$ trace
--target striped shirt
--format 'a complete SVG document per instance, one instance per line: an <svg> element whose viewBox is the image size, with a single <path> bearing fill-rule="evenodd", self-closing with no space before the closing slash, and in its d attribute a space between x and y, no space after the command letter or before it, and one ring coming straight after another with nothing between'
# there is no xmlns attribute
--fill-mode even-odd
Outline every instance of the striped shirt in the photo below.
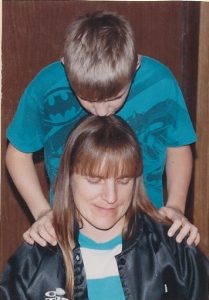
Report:
<svg viewBox="0 0 209 300"><path fill-rule="evenodd" d="M121 252L122 248L122 239L121 235L120 235L109 241L104 243L97 243L81 233L79 233L79 241L86 274L87 280L88 295L90 300L124 300L125 298L120 279L117 265L116 261L115 256Z"/></svg>

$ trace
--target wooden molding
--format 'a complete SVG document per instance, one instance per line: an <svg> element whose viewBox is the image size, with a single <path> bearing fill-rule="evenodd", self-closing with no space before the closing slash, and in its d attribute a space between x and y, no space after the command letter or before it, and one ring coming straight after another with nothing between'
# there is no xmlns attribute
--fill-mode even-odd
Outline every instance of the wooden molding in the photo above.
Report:
<svg viewBox="0 0 209 300"><path fill-rule="evenodd" d="M200 10L200 20L199 43L198 72L197 104L196 117L196 122L198 138L196 145L195 176L194 174L194 223L199 229L201 236L201 245L206 255L209 257L209 34L208 36L209 28L209 3L202 2Z"/></svg>

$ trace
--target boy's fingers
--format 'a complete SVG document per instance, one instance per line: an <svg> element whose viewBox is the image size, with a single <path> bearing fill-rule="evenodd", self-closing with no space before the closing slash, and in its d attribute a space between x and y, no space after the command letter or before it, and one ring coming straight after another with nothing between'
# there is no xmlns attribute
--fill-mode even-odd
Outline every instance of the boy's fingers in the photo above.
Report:
<svg viewBox="0 0 209 300"><path fill-rule="evenodd" d="M194 242L195 246L197 246L200 242L200 234L198 233L196 238Z"/></svg>
<svg viewBox="0 0 209 300"><path fill-rule="evenodd" d="M192 245L194 243L196 246L198 243L198 238L200 242L200 236L198 232L198 229L193 225L192 224L190 231L189 238L188 236L187 243L188 245Z"/></svg>
<svg viewBox="0 0 209 300"><path fill-rule="evenodd" d="M44 247L45 246L47 245L46 241L40 237L40 235L36 232L30 228L28 231L23 234L23 237L26 242L32 245L35 243L33 242L35 242Z"/></svg>
<svg viewBox="0 0 209 300"><path fill-rule="evenodd" d="M28 231L27 230L24 234L23 232L23 237L24 241L31 245L35 244L34 243L34 241L30 236Z"/></svg>
<svg viewBox="0 0 209 300"><path fill-rule="evenodd" d="M51 210L45 215L44 215L37 220L23 235L24 240L28 243L32 245L35 242L42 246L46 246L47 244L48 243L54 246L57 244L57 240L54 228L52 224L52 212Z"/></svg>
<svg viewBox="0 0 209 300"><path fill-rule="evenodd" d="M188 235L190 231L191 227L189 223L186 223L181 229L177 236L176 237L176 241L179 243L181 243L183 239L187 236L188 236Z"/></svg>
<svg viewBox="0 0 209 300"><path fill-rule="evenodd" d="M196 246L200 241L200 235L199 235L197 227L193 225L185 218L181 219L179 219L175 220L171 227L169 228L168 232L168 236L173 236L178 230L179 232L176 237L176 241L179 243L181 243L182 242L184 238L188 236L187 243L188 245L192 245L194 243Z"/></svg>
<svg viewBox="0 0 209 300"><path fill-rule="evenodd" d="M54 240L57 240L56 234L53 226L51 222L47 222L43 225L45 225L45 228L47 232L51 235Z"/></svg>
<svg viewBox="0 0 209 300"><path fill-rule="evenodd" d="M31 228L30 233L30 237L37 243L43 247L45 247L47 244L46 240L41 237L38 231L37 233L33 228Z"/></svg>
<svg viewBox="0 0 209 300"><path fill-rule="evenodd" d="M188 236L187 240L187 244L189 245L193 244L197 245L200 241L200 235L199 235L197 227L190 223L188 220L182 213L175 209L168 207L162 207L159 211L161 215L165 216L174 222L171 226L168 231L168 236L171 237L176 233L178 232L177 237L176 235L176 240L179 244L182 240Z"/></svg>
<svg viewBox="0 0 209 300"><path fill-rule="evenodd" d="M39 232L38 233L42 239L43 239L47 242L52 245L56 245L57 243L56 239L49 233L45 227L46 226L43 226L39 228Z"/></svg>
<svg viewBox="0 0 209 300"><path fill-rule="evenodd" d="M168 236L170 237L174 235L179 229L182 225L182 221L180 219L176 219L169 229L168 232Z"/></svg>

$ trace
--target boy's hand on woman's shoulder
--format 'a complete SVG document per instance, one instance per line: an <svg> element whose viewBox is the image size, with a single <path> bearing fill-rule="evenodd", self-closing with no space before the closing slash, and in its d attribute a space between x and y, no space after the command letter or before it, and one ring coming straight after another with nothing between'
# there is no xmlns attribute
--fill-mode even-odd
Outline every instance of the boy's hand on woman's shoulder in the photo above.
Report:
<svg viewBox="0 0 209 300"><path fill-rule="evenodd" d="M54 246L57 244L57 240L54 228L53 227L52 221L53 215L52 210L49 210L48 212L43 215L32 224L32 225L23 235L24 240L29 244L33 245L34 243L35 242L44 247L48 243Z"/></svg>
<svg viewBox="0 0 209 300"><path fill-rule="evenodd" d="M194 244L196 246L199 244L200 240L200 235L196 226L191 223L190 222L184 215L181 211L172 207L168 207L166 206L159 209L159 213L173 222L171 226L168 231L168 236L174 236L175 233L177 233L176 238L176 242L181 243L185 237L186 239L187 237L187 244L190 245Z"/></svg>

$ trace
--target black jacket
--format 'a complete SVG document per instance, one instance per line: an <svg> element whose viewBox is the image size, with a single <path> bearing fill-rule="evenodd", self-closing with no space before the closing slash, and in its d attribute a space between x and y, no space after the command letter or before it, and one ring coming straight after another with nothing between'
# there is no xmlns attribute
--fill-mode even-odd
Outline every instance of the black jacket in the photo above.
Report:
<svg viewBox="0 0 209 300"><path fill-rule="evenodd" d="M167 237L167 226L157 223L146 215L139 215L137 230L133 239L127 241L123 241L123 251L116 257L119 273L126 299L131 300L164 300L168 299L177 300L207 300L207 278L201 255L197 248L189 246L185 243L177 244L174 238ZM52 299L63 300L67 298L64 292L65 286L65 274L61 251L59 247L42 247L37 245L31 246L24 244L15 254L9 261L4 272L0 286L1 300L47 300ZM74 250L75 300L81 300L88 299L87 287L84 268L79 246L78 244Z"/></svg>

